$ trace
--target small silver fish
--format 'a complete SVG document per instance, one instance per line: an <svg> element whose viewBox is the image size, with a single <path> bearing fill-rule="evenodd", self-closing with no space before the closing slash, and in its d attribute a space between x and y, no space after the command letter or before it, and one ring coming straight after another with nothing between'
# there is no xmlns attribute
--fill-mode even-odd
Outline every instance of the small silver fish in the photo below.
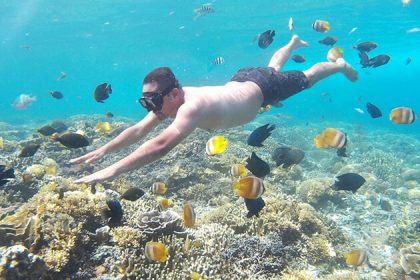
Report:
<svg viewBox="0 0 420 280"><path fill-rule="evenodd" d="M224 63L225 62L223 57L219 56L220 57L217 57L214 59L212 63L216 65L220 65Z"/></svg>
<svg viewBox="0 0 420 280"><path fill-rule="evenodd" d="M66 78L67 76L68 75L64 72L60 72L60 76L56 79L58 80L62 80Z"/></svg>
<svg viewBox="0 0 420 280"><path fill-rule="evenodd" d="M361 114L364 114L364 111L362 109L358 108L354 108L355 111Z"/></svg>
<svg viewBox="0 0 420 280"><path fill-rule="evenodd" d="M412 62L412 58L410 57L409 56L406 60L406 65L410 64Z"/></svg>
<svg viewBox="0 0 420 280"><path fill-rule="evenodd" d="M293 18L291 16L288 23L289 30L292 31L294 26L293 22Z"/></svg>
<svg viewBox="0 0 420 280"><path fill-rule="evenodd" d="M416 33L420 32L420 28L416 27L414 28L410 28L412 29L407 30L407 33Z"/></svg>
<svg viewBox="0 0 420 280"><path fill-rule="evenodd" d="M348 33L349 35L355 32L355 30L356 32L358 28L357 27L353 27L355 28L352 28L350 32Z"/></svg>

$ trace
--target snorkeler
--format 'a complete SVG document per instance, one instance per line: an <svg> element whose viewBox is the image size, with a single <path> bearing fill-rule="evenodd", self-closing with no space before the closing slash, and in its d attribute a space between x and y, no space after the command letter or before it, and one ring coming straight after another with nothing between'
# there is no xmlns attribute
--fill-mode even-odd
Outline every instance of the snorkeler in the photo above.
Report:
<svg viewBox="0 0 420 280"><path fill-rule="evenodd" d="M105 145L85 155L70 161L72 163L90 163L101 158L107 154L138 142L166 118L172 118L173 122L156 137L145 142L131 154L117 162L99 171L75 181L77 183L90 183L108 180L131 170L137 169L161 158L181 142L197 128L211 129L230 128L248 123L255 118L260 108L270 104L275 104L305 89L309 88L319 81L336 73L343 73L352 83L358 79L358 73L350 65L341 58L334 62L321 62L304 71L293 71L281 72L282 67L287 61L294 50L303 47L307 47L308 43L294 35L289 43L275 52L269 63L268 67L248 68L240 69L229 82L222 86L188 87L181 86L170 69L166 67L157 68L148 74L143 80L143 94L139 102L149 113L141 121L125 130L114 139Z"/></svg>

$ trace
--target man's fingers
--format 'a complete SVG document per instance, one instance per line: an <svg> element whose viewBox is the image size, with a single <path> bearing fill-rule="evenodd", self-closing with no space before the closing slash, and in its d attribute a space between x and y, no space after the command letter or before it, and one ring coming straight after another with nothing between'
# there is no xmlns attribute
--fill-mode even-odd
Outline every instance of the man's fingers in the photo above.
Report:
<svg viewBox="0 0 420 280"><path fill-rule="evenodd" d="M87 184L92 182L94 180L90 179L90 176L85 176L87 177L84 177L74 181L74 183L78 184L85 183Z"/></svg>
<svg viewBox="0 0 420 280"><path fill-rule="evenodd" d="M80 157L73 159L70 160L70 163L79 163L83 162L86 157L87 156L83 156L81 157Z"/></svg>

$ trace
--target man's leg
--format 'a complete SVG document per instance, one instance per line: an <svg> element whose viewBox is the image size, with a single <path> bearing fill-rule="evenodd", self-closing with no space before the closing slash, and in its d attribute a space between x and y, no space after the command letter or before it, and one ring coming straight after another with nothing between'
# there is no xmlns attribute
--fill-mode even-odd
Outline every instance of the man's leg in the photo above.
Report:
<svg viewBox="0 0 420 280"><path fill-rule="evenodd" d="M269 67L273 67L276 71L281 71L282 68L289 58L293 50L303 47L306 47L310 45L306 42L300 39L297 35L293 35L289 43L275 52L270 61L268 65Z"/></svg>
<svg viewBox="0 0 420 280"><path fill-rule="evenodd" d="M344 59L340 58L335 62L324 62L318 63L314 65L310 68L304 71L303 72L309 80L309 86L313 85L319 81L329 76L339 72L343 73L350 81L355 82L358 78L358 72L354 69Z"/></svg>

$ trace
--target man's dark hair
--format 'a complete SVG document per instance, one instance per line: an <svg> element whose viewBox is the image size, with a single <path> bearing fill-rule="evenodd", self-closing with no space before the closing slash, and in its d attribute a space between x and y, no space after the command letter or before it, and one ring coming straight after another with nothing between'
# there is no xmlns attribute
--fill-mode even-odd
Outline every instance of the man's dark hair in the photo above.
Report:
<svg viewBox="0 0 420 280"><path fill-rule="evenodd" d="M158 86L157 91L162 91L166 90L170 88L179 88L181 87L179 83L171 69L168 67L159 67L150 72L143 80L143 84L152 83L152 82L156 82Z"/></svg>

